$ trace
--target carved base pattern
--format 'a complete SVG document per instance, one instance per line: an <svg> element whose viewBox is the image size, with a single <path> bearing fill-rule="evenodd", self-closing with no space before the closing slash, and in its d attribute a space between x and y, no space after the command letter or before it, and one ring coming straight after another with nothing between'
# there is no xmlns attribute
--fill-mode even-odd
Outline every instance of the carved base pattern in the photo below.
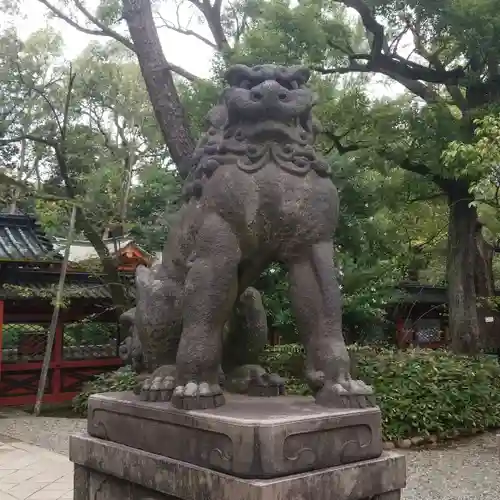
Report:
<svg viewBox="0 0 500 500"><path fill-rule="evenodd" d="M89 404L88 431L90 435L149 452L244 478L259 478L263 479L316 470L379 457L382 452L382 441L380 431L380 412L378 408L351 410L333 410L317 407L311 398L299 397L282 397L274 399L228 395L226 406L216 409L185 412L177 410L168 403L144 402L130 393L99 395L91 398Z"/></svg>

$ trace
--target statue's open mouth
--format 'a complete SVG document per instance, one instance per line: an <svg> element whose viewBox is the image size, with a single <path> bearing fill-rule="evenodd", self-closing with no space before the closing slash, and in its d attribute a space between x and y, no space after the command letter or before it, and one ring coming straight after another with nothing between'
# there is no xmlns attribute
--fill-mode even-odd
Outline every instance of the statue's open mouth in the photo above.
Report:
<svg viewBox="0 0 500 500"><path fill-rule="evenodd" d="M258 122L240 121L228 127L233 133L236 138L245 139L255 142L264 140L268 141L271 140L279 142L290 142L302 144L306 144L309 140L310 136L299 117L295 117L284 121L271 119L263 120Z"/></svg>

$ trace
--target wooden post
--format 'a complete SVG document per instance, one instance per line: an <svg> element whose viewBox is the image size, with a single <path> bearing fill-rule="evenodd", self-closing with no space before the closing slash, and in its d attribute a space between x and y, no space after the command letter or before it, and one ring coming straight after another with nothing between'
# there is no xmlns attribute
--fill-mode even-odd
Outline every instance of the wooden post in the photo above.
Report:
<svg viewBox="0 0 500 500"><path fill-rule="evenodd" d="M0 301L0 381L2 376L3 360L2 356L3 352L4 345L3 344L3 334L4 312L4 301Z"/></svg>
<svg viewBox="0 0 500 500"><path fill-rule="evenodd" d="M70 249L72 242L75 225L77 206L73 205L70 222L64 257L61 269L56 297L56 301L49 329L47 343L43 362L41 372L34 411L35 416L40 416L42 401L44 395L48 372L57 328L60 309L63 295L65 279L69 260Z"/></svg>
<svg viewBox="0 0 500 500"><path fill-rule="evenodd" d="M52 397L59 397L61 393L62 385L62 381L61 366L63 358L63 335L64 327L63 323L59 319L56 329L55 341L54 345L53 354L53 362L52 364L54 369L52 381Z"/></svg>

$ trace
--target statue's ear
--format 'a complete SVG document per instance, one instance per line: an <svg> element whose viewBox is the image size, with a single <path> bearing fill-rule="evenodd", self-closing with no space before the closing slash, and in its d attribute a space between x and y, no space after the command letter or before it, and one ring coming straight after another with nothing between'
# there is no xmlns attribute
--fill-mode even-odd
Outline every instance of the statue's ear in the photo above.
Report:
<svg viewBox="0 0 500 500"><path fill-rule="evenodd" d="M244 80L251 80L253 75L252 69L245 65L241 64L237 64L230 67L226 72L224 76L224 80L231 86L238 86Z"/></svg>
<svg viewBox="0 0 500 500"><path fill-rule="evenodd" d="M139 294L145 290L150 284L152 280L152 275L151 270L147 267L143 265L139 265L136 269L135 278L136 287Z"/></svg>
<svg viewBox="0 0 500 500"><path fill-rule="evenodd" d="M307 84L310 78L311 73L308 67L300 66L294 66L290 68L288 78L297 82L299 86Z"/></svg>

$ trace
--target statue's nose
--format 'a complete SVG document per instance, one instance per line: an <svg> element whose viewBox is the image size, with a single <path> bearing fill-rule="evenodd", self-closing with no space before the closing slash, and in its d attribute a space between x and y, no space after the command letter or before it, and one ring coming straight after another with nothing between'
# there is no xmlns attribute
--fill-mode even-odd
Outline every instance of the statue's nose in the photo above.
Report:
<svg viewBox="0 0 500 500"><path fill-rule="evenodd" d="M289 96L289 92L281 85L278 82L271 80L262 83L252 88L250 96L252 100L266 105L270 105L275 104L279 102L284 102L288 100Z"/></svg>

